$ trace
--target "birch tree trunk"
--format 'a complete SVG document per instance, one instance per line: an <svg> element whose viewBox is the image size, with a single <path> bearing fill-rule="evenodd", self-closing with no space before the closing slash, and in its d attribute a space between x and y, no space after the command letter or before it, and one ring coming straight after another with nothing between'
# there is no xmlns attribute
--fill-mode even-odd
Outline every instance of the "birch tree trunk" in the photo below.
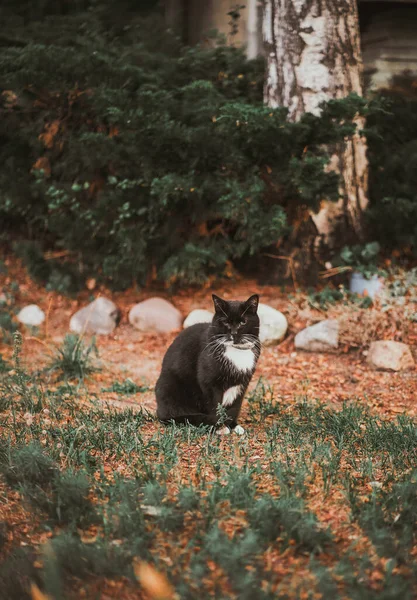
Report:
<svg viewBox="0 0 417 600"><path fill-rule="evenodd" d="M356 0L264 0L263 33L268 61L264 97L266 103L271 107L284 106L289 109L289 118L295 121L306 111L319 115L321 102L331 99L342 98L353 92L362 95L361 74L362 69L358 17ZM347 239L363 239L363 213L367 205L367 164L365 139L356 133L351 140L346 140L342 147L336 149L330 166L341 173L340 201L336 203L323 202L320 212L312 217L321 238L329 246L334 245L335 238L340 239L341 234ZM362 122L358 117L357 124L361 129Z"/></svg>

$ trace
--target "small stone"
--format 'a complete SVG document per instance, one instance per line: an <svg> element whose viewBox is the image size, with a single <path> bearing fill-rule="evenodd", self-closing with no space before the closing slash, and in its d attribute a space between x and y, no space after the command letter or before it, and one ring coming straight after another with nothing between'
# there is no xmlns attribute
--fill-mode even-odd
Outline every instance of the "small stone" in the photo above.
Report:
<svg viewBox="0 0 417 600"><path fill-rule="evenodd" d="M382 487L382 483L377 481L371 481L370 484L371 488L376 489L381 489Z"/></svg>
<svg viewBox="0 0 417 600"><path fill-rule="evenodd" d="M41 325L45 319L45 315L43 311L35 304L30 304L21 309L17 316L18 321L23 324L29 326L33 326L33 327Z"/></svg>
<svg viewBox="0 0 417 600"><path fill-rule="evenodd" d="M258 314L260 321L260 329L259 333L260 341L266 346L277 344L284 338L288 328L288 323L286 317L279 311L261 302L258 307Z"/></svg>
<svg viewBox="0 0 417 600"><path fill-rule="evenodd" d="M223 436L224 435L229 435L231 432L230 428L226 426L223 427L218 429L216 429L216 434L219 435Z"/></svg>
<svg viewBox="0 0 417 600"><path fill-rule="evenodd" d="M144 332L153 332L166 333L180 329L182 324L182 315L178 309L165 299L157 297L153 297L148 299L133 306L129 313L129 322L137 329Z"/></svg>
<svg viewBox="0 0 417 600"><path fill-rule="evenodd" d="M339 323L335 320L328 319L308 327L299 332L295 338L295 345L296 349L315 352L330 352L334 351L338 348L339 338Z"/></svg>
<svg viewBox="0 0 417 600"><path fill-rule="evenodd" d="M214 313L204 309L196 309L191 311L184 321L183 326L185 329L195 324L202 323L211 323L212 319L213 319Z"/></svg>
<svg viewBox="0 0 417 600"><path fill-rule="evenodd" d="M367 359L371 366L379 370L396 371L411 369L414 367L414 360L410 349L408 345L403 343L390 340L386 341L377 341L371 343Z"/></svg>
<svg viewBox="0 0 417 600"><path fill-rule="evenodd" d="M104 297L99 297L89 304L76 312L70 319L70 330L79 334L88 333L92 334L107 335L113 332L118 323L120 316L120 312L116 305L110 300Z"/></svg>
<svg viewBox="0 0 417 600"><path fill-rule="evenodd" d="M238 425L233 429L233 433L237 435L241 436L245 434L245 430L242 426Z"/></svg>

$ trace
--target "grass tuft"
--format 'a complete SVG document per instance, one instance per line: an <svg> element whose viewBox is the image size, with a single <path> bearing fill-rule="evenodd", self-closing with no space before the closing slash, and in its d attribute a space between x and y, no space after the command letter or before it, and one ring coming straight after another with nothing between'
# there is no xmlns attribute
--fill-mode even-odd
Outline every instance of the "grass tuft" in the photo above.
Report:
<svg viewBox="0 0 417 600"><path fill-rule="evenodd" d="M59 379L69 380L74 379L83 380L85 377L98 370L97 366L93 365L92 360L92 353L98 356L98 352L94 337L88 346L85 345L83 339L77 335L73 334L67 334L64 339L62 347L58 349L57 354L48 368L49 371L56 373Z"/></svg>

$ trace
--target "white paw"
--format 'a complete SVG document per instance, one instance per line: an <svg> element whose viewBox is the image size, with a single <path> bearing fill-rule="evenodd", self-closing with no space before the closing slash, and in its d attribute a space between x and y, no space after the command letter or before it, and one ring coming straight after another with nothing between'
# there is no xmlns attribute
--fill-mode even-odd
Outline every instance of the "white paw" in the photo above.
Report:
<svg viewBox="0 0 417 600"><path fill-rule="evenodd" d="M216 433L219 435L229 435L231 432L230 428L226 426L225 426L221 428L216 430Z"/></svg>
<svg viewBox="0 0 417 600"><path fill-rule="evenodd" d="M245 430L242 426L238 425L233 429L233 431L234 433L240 436L245 434Z"/></svg>

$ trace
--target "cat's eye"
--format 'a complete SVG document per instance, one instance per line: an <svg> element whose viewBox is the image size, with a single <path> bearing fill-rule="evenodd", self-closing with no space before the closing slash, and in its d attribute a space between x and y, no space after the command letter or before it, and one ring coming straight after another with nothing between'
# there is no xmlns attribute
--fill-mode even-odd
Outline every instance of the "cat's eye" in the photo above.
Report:
<svg viewBox="0 0 417 600"><path fill-rule="evenodd" d="M241 326L245 325L247 323L247 319L242 319L239 324Z"/></svg>

